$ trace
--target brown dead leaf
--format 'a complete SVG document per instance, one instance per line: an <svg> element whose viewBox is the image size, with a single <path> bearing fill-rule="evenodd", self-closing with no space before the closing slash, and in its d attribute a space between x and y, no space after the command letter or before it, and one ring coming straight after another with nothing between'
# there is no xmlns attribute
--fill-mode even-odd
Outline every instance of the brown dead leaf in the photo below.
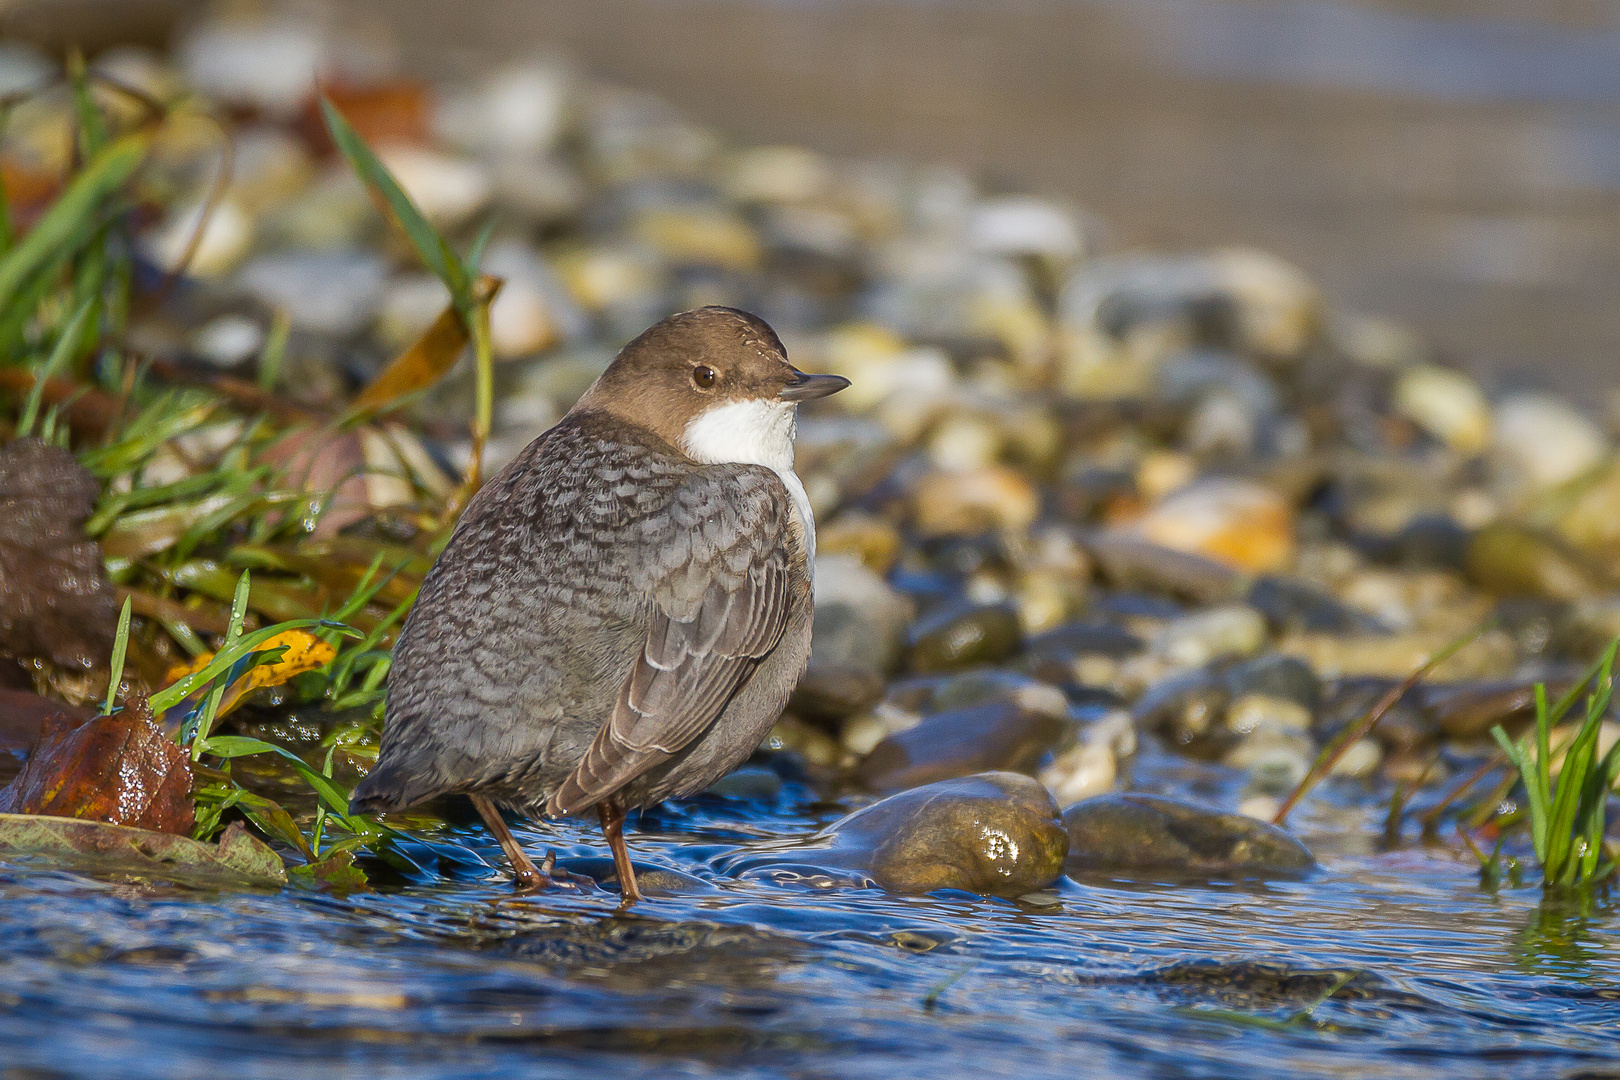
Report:
<svg viewBox="0 0 1620 1080"><path fill-rule="evenodd" d="M84 536L81 526L91 512L100 489L98 483L67 450L31 438L15 440L0 450L0 649L20 658L44 657L61 666L87 669L108 663L118 612L116 592L106 576L98 544Z"/></svg>
<svg viewBox="0 0 1620 1080"><path fill-rule="evenodd" d="M75 436L89 440L99 440L120 414L120 405L116 398L93 386L63 377L54 377L46 380L41 396L44 407L57 407ZM34 388L36 380L32 372L21 366L7 365L0 368L0 387L22 398Z"/></svg>
<svg viewBox="0 0 1620 1080"><path fill-rule="evenodd" d="M99 716L83 724L62 713L45 720L39 742L13 783L0 792L0 813L43 815L84 819L184 835L189 834L194 824L191 766L188 756L155 725L145 699L136 695L117 716Z"/></svg>
<svg viewBox="0 0 1620 1080"><path fill-rule="evenodd" d="M359 432L306 428L293 431L280 439L263 454L263 460L285 471L285 484L313 493L329 493L329 501L319 520L315 534L324 537L337 535L346 527L371 515L364 472L365 460Z"/></svg>
<svg viewBox="0 0 1620 1080"><path fill-rule="evenodd" d="M469 341L467 328L453 306L447 306L419 339L393 361L368 384L356 400L356 408L367 411L380 410L411 394L433 385L450 370ZM475 302L485 304L492 301L504 283L502 279L482 274L472 288Z"/></svg>
<svg viewBox="0 0 1620 1080"><path fill-rule="evenodd" d="M320 89L368 144L425 144L431 137L431 100L427 86L419 80L395 79L377 84L354 85L341 82L327 83ZM296 125L296 130L319 155L327 156L337 152L322 119L317 98L311 97Z"/></svg>

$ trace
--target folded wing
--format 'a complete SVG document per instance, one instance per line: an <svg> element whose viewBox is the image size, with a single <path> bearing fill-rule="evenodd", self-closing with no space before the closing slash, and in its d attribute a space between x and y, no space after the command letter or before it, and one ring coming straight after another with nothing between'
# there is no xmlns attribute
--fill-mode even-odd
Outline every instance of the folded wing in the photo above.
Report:
<svg viewBox="0 0 1620 1080"><path fill-rule="evenodd" d="M644 581L649 593L649 622L645 645L625 680L612 713L577 768L549 800L549 814L579 814L676 755L704 733L784 635L790 607L788 557L782 539L788 515L788 494L773 474L758 468L721 467L703 471L678 491L667 512L648 523L650 556Z"/></svg>

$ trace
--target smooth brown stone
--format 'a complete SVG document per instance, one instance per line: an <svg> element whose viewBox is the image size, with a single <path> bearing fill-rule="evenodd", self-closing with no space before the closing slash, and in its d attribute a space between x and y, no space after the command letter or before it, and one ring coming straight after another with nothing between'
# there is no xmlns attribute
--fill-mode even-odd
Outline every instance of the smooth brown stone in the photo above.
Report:
<svg viewBox="0 0 1620 1080"><path fill-rule="evenodd" d="M1218 812L1174 799L1139 793L1102 795L1073 805L1062 816L1070 841L1068 865L1071 872L1088 871L1152 870L1207 877L1249 877L1298 874L1314 865L1312 854L1296 839L1279 827L1239 814Z"/></svg>
<svg viewBox="0 0 1620 1080"><path fill-rule="evenodd" d="M1067 722L1043 713L1021 709L1010 701L994 701L980 705L933 714L916 726L892 735L880 742L857 768L860 781L877 790L896 791L989 770L1032 771L1046 752L1065 734Z"/></svg>
<svg viewBox="0 0 1620 1080"><path fill-rule="evenodd" d="M828 827L826 834L834 838L834 857L871 875L881 886L895 892L921 893L947 888L999 895L1019 895L1046 886L1061 877L1069 843L1051 794L1038 782L1026 776L1002 772L989 772L914 788L857 811Z"/></svg>

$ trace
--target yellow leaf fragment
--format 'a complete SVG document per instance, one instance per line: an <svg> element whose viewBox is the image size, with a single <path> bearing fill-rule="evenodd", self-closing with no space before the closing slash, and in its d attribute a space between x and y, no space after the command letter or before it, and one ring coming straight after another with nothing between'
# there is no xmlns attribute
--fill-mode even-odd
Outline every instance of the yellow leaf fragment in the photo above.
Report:
<svg viewBox="0 0 1620 1080"><path fill-rule="evenodd" d="M217 715L223 715L236 705L247 694L260 688L281 685L305 672L317 669L332 661L337 651L329 644L305 630L293 629L273 637L263 645L266 651L285 646L287 650L280 660L255 666L228 687L221 701ZM213 652L198 655L190 664L174 666L166 674L166 685L170 685L205 668L214 658Z"/></svg>

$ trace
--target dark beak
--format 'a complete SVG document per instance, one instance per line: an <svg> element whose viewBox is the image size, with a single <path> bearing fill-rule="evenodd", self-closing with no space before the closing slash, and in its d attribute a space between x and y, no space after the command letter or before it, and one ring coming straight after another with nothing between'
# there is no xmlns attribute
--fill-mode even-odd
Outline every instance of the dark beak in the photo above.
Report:
<svg viewBox="0 0 1620 1080"><path fill-rule="evenodd" d="M849 386L851 381L841 376L829 374L810 374L794 370L794 380L786 384L779 395L783 401L798 402L816 399L831 395Z"/></svg>

